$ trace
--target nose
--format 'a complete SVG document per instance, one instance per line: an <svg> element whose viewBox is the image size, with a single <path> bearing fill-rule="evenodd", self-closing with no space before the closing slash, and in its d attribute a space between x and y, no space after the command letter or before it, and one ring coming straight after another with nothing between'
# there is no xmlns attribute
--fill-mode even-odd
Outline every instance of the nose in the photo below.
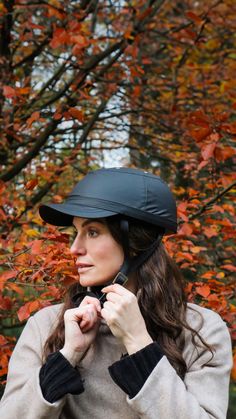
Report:
<svg viewBox="0 0 236 419"><path fill-rule="evenodd" d="M79 236L80 235L77 235L74 240L70 248L70 253L74 256L80 254L84 255L85 253L86 255L86 249L83 242Z"/></svg>

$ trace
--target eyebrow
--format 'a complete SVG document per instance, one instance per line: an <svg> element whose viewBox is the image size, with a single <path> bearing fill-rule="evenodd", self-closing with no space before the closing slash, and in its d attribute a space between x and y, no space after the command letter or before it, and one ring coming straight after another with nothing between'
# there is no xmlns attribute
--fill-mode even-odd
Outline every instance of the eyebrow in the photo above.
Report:
<svg viewBox="0 0 236 419"><path fill-rule="evenodd" d="M87 225L95 222L96 223L104 224L104 221L101 219L87 219L82 223L81 227L85 227ZM75 228L77 228L74 223L72 223Z"/></svg>

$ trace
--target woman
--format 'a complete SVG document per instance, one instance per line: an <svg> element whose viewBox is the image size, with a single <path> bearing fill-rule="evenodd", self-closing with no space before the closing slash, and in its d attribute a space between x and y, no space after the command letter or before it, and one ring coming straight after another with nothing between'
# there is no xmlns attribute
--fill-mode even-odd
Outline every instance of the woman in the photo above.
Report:
<svg viewBox="0 0 236 419"><path fill-rule="evenodd" d="M77 184L64 204L41 205L39 212L43 220L56 226L68 226L73 224L76 230L76 236L71 248L71 254L75 257L79 275L78 282L70 288L64 303L44 308L30 318L16 346L11 359L6 389L1 404L1 419L37 419L48 418L52 419L97 418L188 419L225 418L227 409L229 377L232 364L230 339L228 331L220 316L212 311L186 302L181 275L161 243L163 235L176 231L176 207L173 197L166 184L157 176L135 169L120 168L116 169L103 169L89 173L84 179Z"/></svg>

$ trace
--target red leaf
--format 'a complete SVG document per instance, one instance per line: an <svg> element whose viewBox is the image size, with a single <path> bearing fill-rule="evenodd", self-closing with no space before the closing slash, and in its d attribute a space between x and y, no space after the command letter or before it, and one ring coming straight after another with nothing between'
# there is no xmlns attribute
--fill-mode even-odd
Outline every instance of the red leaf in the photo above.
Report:
<svg viewBox="0 0 236 419"><path fill-rule="evenodd" d="M220 127L224 130L225 130L231 134L236 135L236 121L233 122L228 124L221 125L223 126Z"/></svg>
<svg viewBox="0 0 236 419"><path fill-rule="evenodd" d="M0 346L8 344L7 343L7 342L6 338L2 335L0 335Z"/></svg>
<svg viewBox="0 0 236 419"><path fill-rule="evenodd" d="M33 179L29 181L28 181L25 186L25 188L29 190L33 190L38 183L38 180L37 179Z"/></svg>
<svg viewBox="0 0 236 419"><path fill-rule="evenodd" d="M0 194L1 194L5 191L6 187L5 181L4 183L1 179L0 181Z"/></svg>
<svg viewBox="0 0 236 419"><path fill-rule="evenodd" d="M204 160L208 160L214 156L214 152L216 147L216 143L214 142L215 143L211 143L203 146L201 150L201 153Z"/></svg>
<svg viewBox="0 0 236 419"><path fill-rule="evenodd" d="M217 161L225 161L225 160L234 156L236 156L236 150L233 148L229 146L227 146L221 147L217 146L215 152L215 154Z"/></svg>
<svg viewBox="0 0 236 419"><path fill-rule="evenodd" d="M3 85L3 95L7 98L11 98L16 97L16 93L15 89L10 86L5 85L4 87Z"/></svg>
<svg viewBox="0 0 236 419"><path fill-rule="evenodd" d="M190 19L196 22L197 23L202 23L202 19L197 15L193 12L190 11L186 13L186 16Z"/></svg>
<svg viewBox="0 0 236 419"><path fill-rule="evenodd" d="M193 129L189 131L189 135L193 137L197 142L199 142L206 138L207 136L211 134L211 129L210 127L206 127L206 128L203 127L199 129Z"/></svg>
<svg viewBox="0 0 236 419"><path fill-rule="evenodd" d="M68 43L69 39L69 35L68 34L64 29L58 28L54 31L54 32L52 40L51 39L50 45L52 48L56 48L67 43Z"/></svg>
<svg viewBox="0 0 236 419"><path fill-rule="evenodd" d="M141 91L141 87L139 86L135 86L133 90L134 96L138 96L136 97L140 96Z"/></svg>
<svg viewBox="0 0 236 419"><path fill-rule="evenodd" d="M11 309L13 305L13 300L8 297L4 297L0 295L0 309L5 310L11 310ZM9 285L12 285L12 283L9 283L8 286L9 289Z"/></svg>

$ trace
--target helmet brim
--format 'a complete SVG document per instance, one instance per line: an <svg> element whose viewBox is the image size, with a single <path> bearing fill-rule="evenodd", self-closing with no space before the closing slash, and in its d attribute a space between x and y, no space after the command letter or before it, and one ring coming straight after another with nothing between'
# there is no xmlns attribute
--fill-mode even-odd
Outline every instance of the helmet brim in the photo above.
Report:
<svg viewBox="0 0 236 419"><path fill-rule="evenodd" d="M75 205L64 203L66 204L55 204L41 205L39 209L39 213L42 219L46 222L52 225L59 226L71 226L73 221L73 217L77 216L83 218L90 218L94 219L107 217L118 214L116 212L80 205Z"/></svg>

